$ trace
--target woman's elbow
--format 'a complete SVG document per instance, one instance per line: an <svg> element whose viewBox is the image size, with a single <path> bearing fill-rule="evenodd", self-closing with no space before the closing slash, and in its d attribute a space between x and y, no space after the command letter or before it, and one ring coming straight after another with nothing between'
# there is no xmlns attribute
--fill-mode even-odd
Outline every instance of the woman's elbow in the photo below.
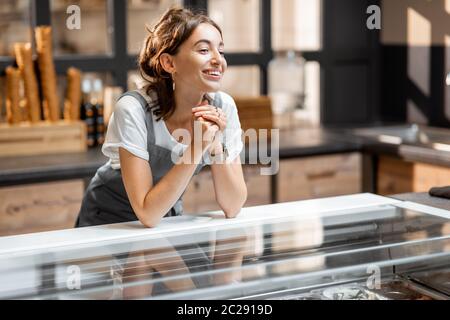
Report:
<svg viewBox="0 0 450 320"><path fill-rule="evenodd" d="M156 216L148 213L145 213L141 211L139 212L135 211L136 214L139 220L145 227L149 228L153 228L157 226L160 223L161 219L158 219L153 216Z"/></svg>
<svg viewBox="0 0 450 320"><path fill-rule="evenodd" d="M152 228L156 227L159 223L161 221L147 220L141 220L141 222L144 226L148 228Z"/></svg>
<svg viewBox="0 0 450 320"><path fill-rule="evenodd" d="M235 218L240 212L247 199L247 189L245 186L242 191L240 193L241 196L237 199L230 205L231 204L225 205L223 205L222 208L225 214L226 218Z"/></svg>
<svg viewBox="0 0 450 320"><path fill-rule="evenodd" d="M239 213L241 208L237 208L239 209L223 209L225 216L227 219L231 219L236 217Z"/></svg>

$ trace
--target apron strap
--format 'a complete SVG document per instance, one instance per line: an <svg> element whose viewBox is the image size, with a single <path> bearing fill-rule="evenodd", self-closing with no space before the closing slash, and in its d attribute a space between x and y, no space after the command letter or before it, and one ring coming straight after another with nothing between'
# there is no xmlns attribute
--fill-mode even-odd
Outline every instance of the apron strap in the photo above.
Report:
<svg viewBox="0 0 450 320"><path fill-rule="evenodd" d="M137 90L132 90L134 91L129 91L122 94L119 98L119 99L125 96L131 96L138 100L144 110L144 111L146 115L146 124L148 133L147 137L148 141L147 140L147 145L154 145L155 143L155 137L153 123L153 118L152 113L149 107L149 104L145 97Z"/></svg>

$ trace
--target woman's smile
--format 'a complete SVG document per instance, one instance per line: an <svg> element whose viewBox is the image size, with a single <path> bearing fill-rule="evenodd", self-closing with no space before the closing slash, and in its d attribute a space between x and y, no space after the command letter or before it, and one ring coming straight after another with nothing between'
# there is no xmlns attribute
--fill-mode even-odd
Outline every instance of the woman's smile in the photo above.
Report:
<svg viewBox="0 0 450 320"><path fill-rule="evenodd" d="M219 81L222 79L222 73L220 70L216 69L208 69L201 72L203 73L203 74L206 79L209 80L218 82Z"/></svg>

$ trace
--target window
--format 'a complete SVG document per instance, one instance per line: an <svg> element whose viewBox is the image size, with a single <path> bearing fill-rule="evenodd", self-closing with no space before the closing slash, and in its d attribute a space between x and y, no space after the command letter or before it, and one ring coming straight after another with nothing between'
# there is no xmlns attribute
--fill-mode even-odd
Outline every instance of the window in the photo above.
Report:
<svg viewBox="0 0 450 320"><path fill-rule="evenodd" d="M294 50L298 51L313 50L321 50L321 0L272 0L272 46L274 51L287 50Z"/></svg>
<svg viewBox="0 0 450 320"><path fill-rule="evenodd" d="M150 28L155 24L160 16L170 7L174 5L182 5L182 0L127 0L127 46L129 54L137 54L141 48L142 44L148 33L145 27L147 24Z"/></svg>
<svg viewBox="0 0 450 320"><path fill-rule="evenodd" d="M0 56L13 56L13 44L17 42L31 42L29 8L29 0L18 0L16 1L0 1Z"/></svg>
<svg viewBox="0 0 450 320"><path fill-rule="evenodd" d="M224 37L225 48L226 52L257 52L261 49L259 41L260 35L259 24L260 18L260 0L208 0L208 15L221 27Z"/></svg>
<svg viewBox="0 0 450 320"><path fill-rule="evenodd" d="M68 0L51 0L51 16L54 52L55 55L77 54L92 55L107 54L111 53L111 45L107 22L107 4L106 0L95 0L97 1L83 0L76 1ZM81 12L81 29L67 29L66 22L68 17L67 8L73 4L79 5Z"/></svg>

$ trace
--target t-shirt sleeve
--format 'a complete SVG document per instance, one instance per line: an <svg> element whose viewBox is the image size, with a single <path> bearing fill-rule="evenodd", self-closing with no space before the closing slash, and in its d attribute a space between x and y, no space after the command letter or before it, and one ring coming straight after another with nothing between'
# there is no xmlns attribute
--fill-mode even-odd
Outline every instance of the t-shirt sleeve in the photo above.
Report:
<svg viewBox="0 0 450 320"><path fill-rule="evenodd" d="M228 157L226 162L231 162L238 156L239 156L243 148L242 135L242 131L239 119L237 108L235 102L232 97L225 93L221 93L223 98L223 110L226 114L227 118L227 126L224 133L224 137L225 143L228 153Z"/></svg>
<svg viewBox="0 0 450 320"><path fill-rule="evenodd" d="M137 99L131 96L124 96L117 102L109 123L105 140L102 149L103 154L113 160L119 159L119 147L122 147L134 155L148 161L149 157L147 149L147 129L145 121L145 112Z"/></svg>

